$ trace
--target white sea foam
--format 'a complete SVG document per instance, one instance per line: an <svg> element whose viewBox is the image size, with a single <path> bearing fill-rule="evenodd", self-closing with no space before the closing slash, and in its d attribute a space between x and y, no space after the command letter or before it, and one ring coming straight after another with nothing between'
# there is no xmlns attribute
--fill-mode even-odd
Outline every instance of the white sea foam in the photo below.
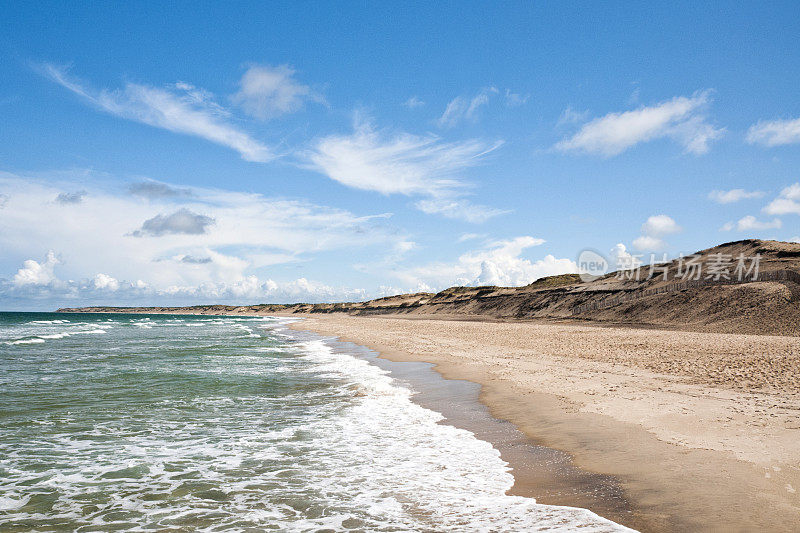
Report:
<svg viewBox="0 0 800 533"><path fill-rule="evenodd" d="M39 344L47 342L42 338L32 338L13 340L15 341L6 342L6 344L13 345L18 345Z"/></svg>

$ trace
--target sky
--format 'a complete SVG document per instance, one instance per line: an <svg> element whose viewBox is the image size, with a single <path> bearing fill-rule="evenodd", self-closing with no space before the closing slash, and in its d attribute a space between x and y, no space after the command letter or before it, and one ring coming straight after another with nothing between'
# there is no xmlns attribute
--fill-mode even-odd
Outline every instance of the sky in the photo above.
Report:
<svg viewBox="0 0 800 533"><path fill-rule="evenodd" d="M543 276L577 271L577 255L589 248L615 261L633 255L647 262L746 238L800 240L800 6L795 2L643 3L417 2L175 2L87 3L4 3L0 34L0 310L48 310L63 306L237 304L359 300L405 292L440 290L453 285L525 285Z"/></svg>

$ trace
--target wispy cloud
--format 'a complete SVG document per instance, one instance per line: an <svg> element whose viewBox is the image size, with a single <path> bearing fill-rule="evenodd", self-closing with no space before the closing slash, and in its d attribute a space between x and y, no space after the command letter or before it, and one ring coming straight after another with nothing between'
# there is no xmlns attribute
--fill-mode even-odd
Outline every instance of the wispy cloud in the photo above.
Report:
<svg viewBox="0 0 800 533"><path fill-rule="evenodd" d="M306 101L324 102L323 98L306 85L299 83L295 78L296 71L287 65L272 66L266 65L253 65L245 72L240 81L240 90L231 98L234 102L241 106L244 111L255 118L266 120L297 111L303 107Z"/></svg>
<svg viewBox="0 0 800 533"><path fill-rule="evenodd" d="M518 107L522 106L527 103L530 97L530 94L526 94L514 93L507 89L506 88L505 95L505 103L507 107Z"/></svg>
<svg viewBox="0 0 800 533"><path fill-rule="evenodd" d="M681 145L687 153L702 154L708 151L710 142L722 136L724 130L709 124L703 112L711 100L709 91L695 93L692 97L678 97L652 106L619 113L610 113L584 124L576 134L554 145L556 149L566 152L579 152L609 157L617 155L638 144L662 138L669 138Z"/></svg>
<svg viewBox="0 0 800 533"><path fill-rule="evenodd" d="M477 110L488 103L491 96L499 92L497 88L493 87L482 89L479 93L472 97L459 96L450 101L442 115L438 120L439 127L450 128L455 126L465 120L473 120L476 116Z"/></svg>
<svg viewBox="0 0 800 533"><path fill-rule="evenodd" d="M424 106L425 102L420 99L416 96L412 96L402 104L406 107L410 109L415 109Z"/></svg>
<svg viewBox="0 0 800 533"><path fill-rule="evenodd" d="M720 204L729 204L738 202L742 200L760 198L766 194L762 191L747 191L743 189L732 189L727 191L721 190L714 190L709 193L709 199Z"/></svg>
<svg viewBox="0 0 800 533"><path fill-rule="evenodd" d="M783 145L800 143L800 118L794 119L767 121L760 121L749 128L746 140L752 144L759 144L770 147Z"/></svg>
<svg viewBox="0 0 800 533"><path fill-rule="evenodd" d="M40 70L50 79L104 111L120 117L177 133L196 136L237 151L243 159L256 162L266 162L275 157L269 148L228 122L227 112L223 108L209 100L208 95L185 83L177 84L172 88L160 88L127 82L123 88L111 90L106 89L96 90L69 76L65 69L49 64L43 64Z"/></svg>
<svg viewBox="0 0 800 533"><path fill-rule="evenodd" d="M416 206L424 211L467 220L483 220L501 212L470 204L461 198L469 186L460 178L459 173L482 162L483 158L503 143L499 142L489 144L476 140L448 143L433 135L419 136L403 133L388 135L377 131L368 123L357 120L353 134L328 136L318 141L313 150L306 155L313 168L339 183L353 188L378 192L384 194L400 194L429 197Z"/></svg>
<svg viewBox="0 0 800 533"><path fill-rule="evenodd" d="M489 219L500 215L509 213L510 211L474 204L462 198L439 198L422 200L415 203L416 207L423 212L429 214L438 214L448 218L460 220L475 223L482 223Z"/></svg>

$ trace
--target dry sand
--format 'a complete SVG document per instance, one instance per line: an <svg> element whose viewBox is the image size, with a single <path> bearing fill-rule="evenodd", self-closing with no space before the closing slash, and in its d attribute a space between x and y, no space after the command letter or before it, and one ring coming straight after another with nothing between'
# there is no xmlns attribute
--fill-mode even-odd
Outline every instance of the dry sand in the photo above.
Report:
<svg viewBox="0 0 800 533"><path fill-rule="evenodd" d="M446 378L471 380L482 385L481 399L495 417L515 423L533 442L569 453L576 467L617 478L635 511L629 516L608 516L627 525L650 531L800 531L800 388L800 338L704 333L546 323L460 321L343 316L312 317L294 325L295 329L310 330L370 347L389 359L432 362ZM549 502L525 476L523 465L513 465L517 482L514 491L546 503L570 504L565 500Z"/></svg>

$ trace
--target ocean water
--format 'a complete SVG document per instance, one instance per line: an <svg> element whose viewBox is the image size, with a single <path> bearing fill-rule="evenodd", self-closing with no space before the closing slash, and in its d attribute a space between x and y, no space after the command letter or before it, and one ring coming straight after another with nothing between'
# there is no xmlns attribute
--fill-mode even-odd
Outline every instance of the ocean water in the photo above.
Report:
<svg viewBox="0 0 800 533"><path fill-rule="evenodd" d="M0 531L574 531L599 532L625 529L584 509L541 505L529 498L505 495L514 480L495 448L467 431L439 423L442 415L414 404L410 387L361 357L335 352L327 339L300 336L286 328L287 319L264 317L213 317L0 313Z"/></svg>

